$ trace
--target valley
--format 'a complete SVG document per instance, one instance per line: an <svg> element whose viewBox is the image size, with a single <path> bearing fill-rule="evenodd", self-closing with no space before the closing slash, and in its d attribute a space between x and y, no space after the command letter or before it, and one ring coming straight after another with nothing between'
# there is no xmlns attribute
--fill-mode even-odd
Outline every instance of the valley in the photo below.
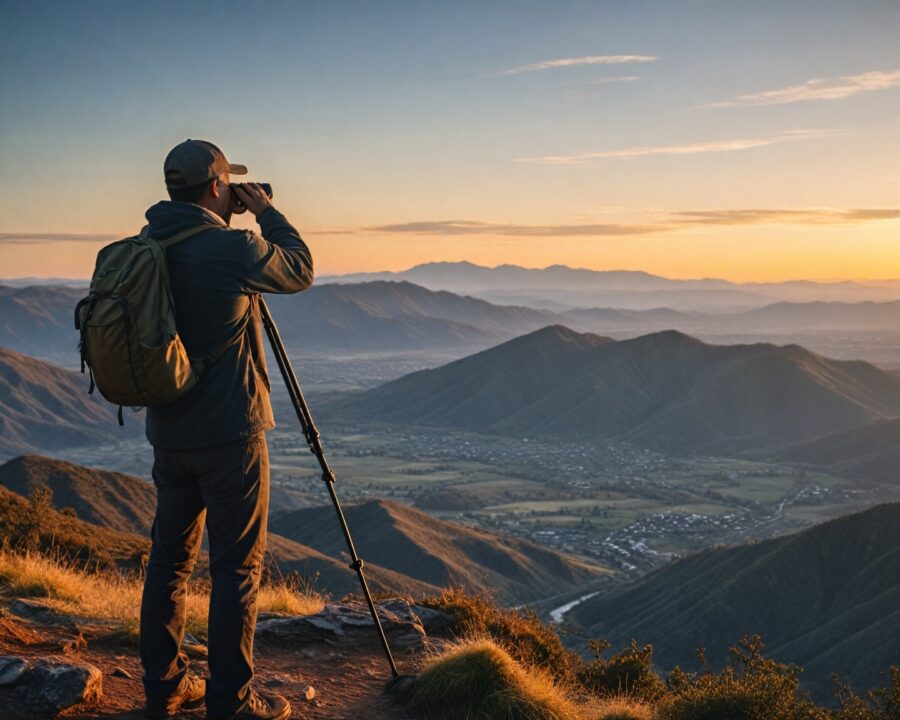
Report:
<svg viewBox="0 0 900 720"><path fill-rule="evenodd" d="M565 442L535 438L512 438L424 428L410 429L370 423L350 424L329 418L318 422L327 455L338 477L337 490L342 502L351 503L379 497L418 507L439 518L522 538L620 571L625 577L640 574L676 558L713 545L733 544L776 536L874 505L900 499L900 486L883 483L862 483L782 462L710 457L674 457L622 443ZM301 433L293 429L284 409L279 427L269 435L273 517L288 510L325 505L330 501ZM108 447L70 449L57 456L82 465L110 469L148 478L153 456L146 442L130 440Z"/></svg>

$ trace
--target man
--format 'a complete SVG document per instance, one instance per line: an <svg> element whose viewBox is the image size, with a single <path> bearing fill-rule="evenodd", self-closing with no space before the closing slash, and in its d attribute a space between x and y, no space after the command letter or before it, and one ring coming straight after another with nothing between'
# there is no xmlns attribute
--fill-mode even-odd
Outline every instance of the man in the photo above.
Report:
<svg viewBox="0 0 900 720"><path fill-rule="evenodd" d="M312 255L294 227L274 208L259 184L230 184L230 175L247 174L245 166L229 164L220 148L206 141L188 140L171 149L163 165L170 200L157 203L146 212L151 238L164 239L201 224L208 228L167 248L167 260L179 333L191 358L217 357L203 372L197 385L173 403L147 407L146 434L154 450L153 480L157 488L157 508L141 606L140 647L148 716L162 718L206 705L208 718L281 720L290 716L290 704L280 695L260 695L251 689L256 603L265 546L269 491L269 467L265 432L274 427L258 304L260 292L295 293L313 284ZM181 649L185 628L185 588L200 548L204 518L208 532L211 587L209 614L208 682L189 674L187 657ZM233 211L254 214L263 235L228 227Z"/></svg>

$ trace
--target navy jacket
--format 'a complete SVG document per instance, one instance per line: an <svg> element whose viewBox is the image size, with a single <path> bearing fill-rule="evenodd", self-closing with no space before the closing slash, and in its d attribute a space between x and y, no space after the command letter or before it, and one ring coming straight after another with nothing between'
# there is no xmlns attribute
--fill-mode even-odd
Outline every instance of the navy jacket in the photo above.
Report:
<svg viewBox="0 0 900 720"><path fill-rule="evenodd" d="M203 374L199 382L186 395L169 404L147 407L146 433L151 445L176 449L208 447L240 440L270 429L275 425L269 398L269 383L264 355L263 332L257 301L259 292L294 293L310 287L314 278L311 253L295 228L275 208L268 208L257 217L263 237L249 231L228 228L218 216L195 204L163 200L146 211L151 237L163 239L202 223L211 227L167 249L167 260L175 306L177 328L190 357L199 359L230 342L234 343Z"/></svg>

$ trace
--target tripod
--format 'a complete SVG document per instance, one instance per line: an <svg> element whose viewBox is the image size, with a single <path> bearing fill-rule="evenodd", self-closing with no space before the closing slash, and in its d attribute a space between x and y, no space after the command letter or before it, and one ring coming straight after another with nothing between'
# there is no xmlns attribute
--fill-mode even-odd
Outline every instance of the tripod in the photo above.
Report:
<svg viewBox="0 0 900 720"><path fill-rule="evenodd" d="M319 434L308 407L278 331L264 298L258 295L262 321L305 437L311 451L316 457L322 471L322 479L325 483L339 520L347 545L351 561L349 567L356 571L367 603L382 645L388 659L393 679L400 677L363 572L364 562L358 556L343 512L334 488L336 478L325 457Z"/></svg>

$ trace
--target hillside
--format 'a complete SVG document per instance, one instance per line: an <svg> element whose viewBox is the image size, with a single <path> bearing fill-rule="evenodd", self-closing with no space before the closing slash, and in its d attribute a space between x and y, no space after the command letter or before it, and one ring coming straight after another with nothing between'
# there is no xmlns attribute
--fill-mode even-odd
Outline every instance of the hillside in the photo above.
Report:
<svg viewBox="0 0 900 720"><path fill-rule="evenodd" d="M143 432L143 419L126 418L125 428L117 426L115 407L104 400L97 394L87 395L88 381L86 376L0 347L0 456L30 452L36 449L56 449L79 445L93 445L107 443L122 437L133 437Z"/></svg>
<svg viewBox="0 0 900 720"><path fill-rule="evenodd" d="M878 421L864 426L832 434L807 442L787 447L775 455L776 459L787 462L808 464L825 469L830 473L857 480L896 485L900 483L900 419Z"/></svg>
<svg viewBox="0 0 900 720"><path fill-rule="evenodd" d="M804 666L803 680L823 698L830 688L829 673L836 672L860 688L879 684L878 673L900 657L900 503L892 503L818 525L797 534L731 548L711 549L672 563L632 583L583 602L567 616L598 636L607 637L618 646L630 641L653 642L656 661L663 667L696 667L694 649L703 646L714 665L725 661L725 648L744 634L760 633L766 641L768 653L780 660Z"/></svg>
<svg viewBox="0 0 900 720"><path fill-rule="evenodd" d="M551 326L437 368L415 372L371 390L334 400L330 411L388 421L524 436L551 435L574 438L620 438L670 451L697 451L720 453L806 439L900 415L900 381L867 363L830 360L795 345L710 345L672 330L617 342L594 335L577 333L562 326Z"/></svg>
<svg viewBox="0 0 900 720"><path fill-rule="evenodd" d="M74 307L87 292L87 281L83 287L71 287L60 285L36 285L24 287L13 287L0 285L0 347L11 348L23 353L60 360L67 354L72 364L77 360L78 334L74 327L73 318Z"/></svg>
<svg viewBox="0 0 900 720"><path fill-rule="evenodd" d="M36 455L16 457L0 466L0 485L23 496L28 496L34 487L44 485L53 492L53 503L56 508L71 508L80 519L111 530L148 536L155 512L156 494L151 483L120 473L84 467L64 461Z"/></svg>
<svg viewBox="0 0 900 720"><path fill-rule="evenodd" d="M9 500L10 508L19 507L32 492L34 487L45 486L52 492L52 505L58 511L68 508L66 517L78 523L78 533L103 539L100 545L124 546L130 553L133 545L148 546L150 529L154 518L156 504L155 489L151 483L133 476L86 467L50 458L32 455L15 458L0 466L0 486L23 497L19 500ZM269 533L267 552L275 573L296 573L314 583L316 589L340 596L358 590L358 579L338 556L328 557L317 551L274 533ZM411 577L372 565L369 569L372 587L383 592L423 593L436 591L435 587ZM199 562L201 568L207 565L205 551ZM91 542L86 546L93 548L97 543Z"/></svg>
<svg viewBox="0 0 900 720"><path fill-rule="evenodd" d="M418 510L393 502L374 500L346 507L345 514L360 555L368 563L373 563L438 587L463 586L469 591L495 594L500 602L518 604L573 588L599 576L599 569L518 538L503 537L437 519ZM311 508L286 513L270 521L271 530L331 556L346 552L345 540L331 508Z"/></svg>
<svg viewBox="0 0 900 720"><path fill-rule="evenodd" d="M435 552L432 562L454 568L456 581L481 590L489 589L491 580L502 579L510 603L532 598L535 591L551 594L558 590L548 581L537 582L540 572L552 572L552 579L564 581L566 588L591 577L598 571L528 543L514 542L515 553L496 550L507 541L489 534L438 521L423 513L393 504L385 504L386 516L382 519L365 512L358 518L359 527L351 520L351 530L365 561L371 587L380 592L422 594L438 592L445 584L430 564L381 562L382 537L372 530L385 529L399 521L406 536L409 557L425 557ZM51 490L53 508L65 509L89 537L95 531L112 537L129 536L146 545L155 511L155 490L150 482L128 475L83 467L75 464L39 456L16 457L0 467L0 486L17 495L23 503L34 487L45 486ZM267 549L273 573L296 573L313 582L316 589L338 596L358 591L358 577L347 567L346 549L333 508L329 505L298 511L270 520ZM337 530L338 543L309 542L305 528L309 522L324 539ZM434 534L440 531L424 528L434 525L458 540L458 547L444 548ZM297 532L291 523L296 521L304 530ZM534 591L529 585L533 575L536 582ZM499 563L510 564L501 568L494 567ZM206 566L205 556L199 565Z"/></svg>
<svg viewBox="0 0 900 720"><path fill-rule="evenodd" d="M104 565L113 564L136 568L149 548L149 541L137 534L114 531L88 523L67 512L60 512L42 503L33 504L28 498L0 486L0 545L7 543L15 547L26 544L55 552L61 552L66 558Z"/></svg>
<svg viewBox="0 0 900 720"><path fill-rule="evenodd" d="M856 303L824 302L793 303L787 302L774 303L758 309L736 314L728 318L728 322L748 329L761 326L768 330L791 330L808 331L816 329L850 329L854 330L877 329L896 329L900 323L900 300L887 302L873 302L869 301Z"/></svg>

